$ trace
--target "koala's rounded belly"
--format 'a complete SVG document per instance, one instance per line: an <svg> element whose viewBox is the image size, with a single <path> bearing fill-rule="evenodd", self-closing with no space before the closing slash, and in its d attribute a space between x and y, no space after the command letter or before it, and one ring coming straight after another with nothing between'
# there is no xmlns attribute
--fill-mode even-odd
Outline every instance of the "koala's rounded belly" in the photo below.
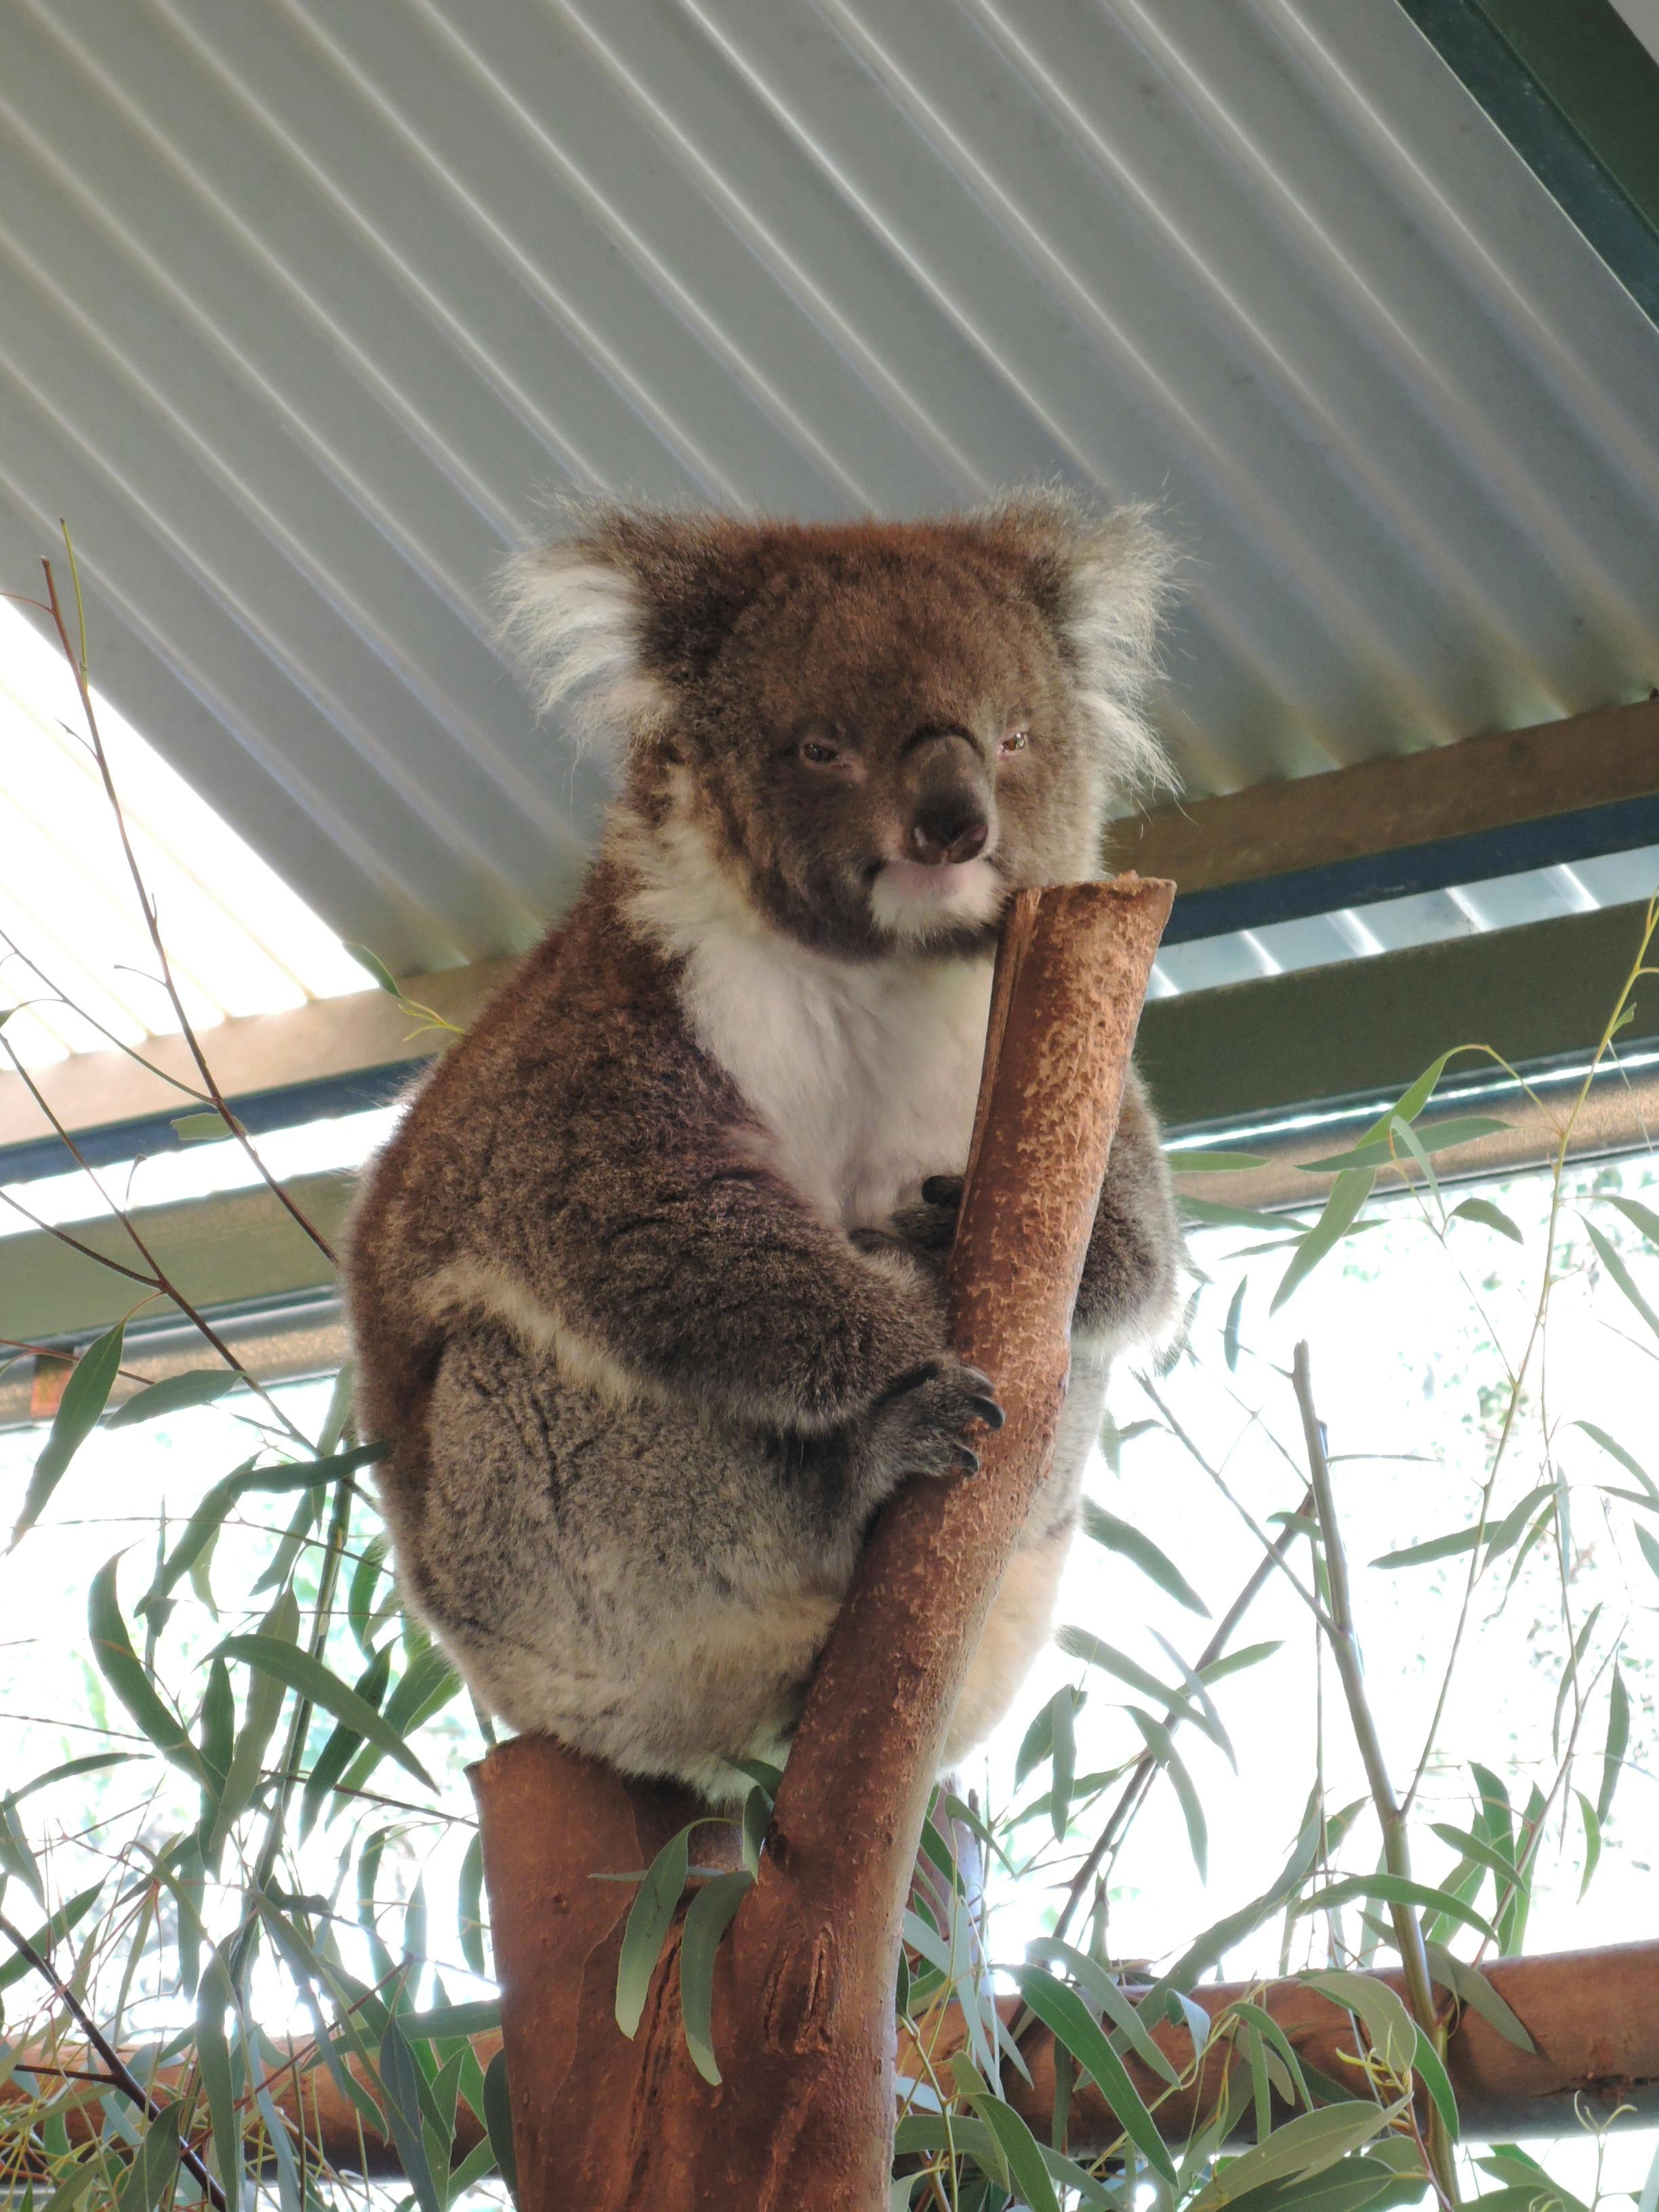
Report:
<svg viewBox="0 0 1659 2212"><path fill-rule="evenodd" d="M481 1321L451 1337L427 1410L426 1480L418 1515L398 1515L397 1563L404 1595L451 1654L478 1699L516 1729L544 1732L629 1774L676 1776L718 1800L741 1789L734 1759L781 1759L864 1535L864 1513L843 1492L851 1439L792 1440L638 1398L626 1403L562 1375L552 1353L533 1351L502 1326ZM1000 1719L1049 1631L1054 1593L1070 1541L1084 1461L1097 1426L1104 1366L1079 1348L1055 1460L965 1689L951 1748L959 1757Z"/></svg>

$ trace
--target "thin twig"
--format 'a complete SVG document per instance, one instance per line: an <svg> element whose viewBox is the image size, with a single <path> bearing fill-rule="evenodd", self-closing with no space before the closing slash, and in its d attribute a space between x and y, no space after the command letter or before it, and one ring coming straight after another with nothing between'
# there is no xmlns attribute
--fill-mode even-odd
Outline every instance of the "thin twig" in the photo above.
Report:
<svg viewBox="0 0 1659 2212"><path fill-rule="evenodd" d="M1064 1940L1084 1895L1150 1784L1158 1762L1150 1748L1138 1759L1119 1798L1101 1833L1071 1884L1066 1901L1058 1916L1053 1933L1056 1939ZM1261 1560L1228 1608L1193 1667L1199 1674L1222 1656L1236 1631L1274 1571L1275 1556ZM1270 1550L1276 1556L1286 1552L1298 1533L1293 1527L1285 1528ZM1310 1489L1297 1509L1298 1517L1310 1511L1314 1498Z"/></svg>
<svg viewBox="0 0 1659 2212"><path fill-rule="evenodd" d="M49 1962L3 1914L0 1914L0 1930L32 1969L50 1984L108 2069L114 2082L143 2110L152 2124L162 2116L162 2106L151 2098L67 1984L63 1982ZM219 2212L228 2212L226 2196L197 2153L186 2143L180 2142L180 2159Z"/></svg>
<svg viewBox="0 0 1659 2212"><path fill-rule="evenodd" d="M1346 1559L1337 1515L1322 1431L1312 1395L1309 1348L1305 1340L1295 1347L1293 1381L1305 1438L1332 1617L1328 1636L1382 1831L1386 1866L1390 1873L1406 1881L1412 1879L1407 1819L1395 1792L1366 1691L1352 1610ZM1420 1923L1408 1901L1389 1905L1412 2011L1425 2036L1439 2049L1443 2041ZM1448 2205L1458 2203L1457 2182L1450 2144L1437 2108L1431 2105L1427 2150L1435 2178Z"/></svg>
<svg viewBox="0 0 1659 2212"><path fill-rule="evenodd" d="M0 1194L39 1226L108 1267L129 1276L170 1298L226 1364L269 1407L289 1438L309 1452L311 1442L282 1409L265 1386L249 1370L163 1269L152 1249L139 1233L130 1212L112 1199L71 1134L39 1090L3 1036L0 1043L74 1161L88 1178L151 1272L148 1276L137 1273L41 1221L8 1193Z"/></svg>
<svg viewBox="0 0 1659 2212"><path fill-rule="evenodd" d="M52 616L76 681L100 774L111 809L148 933L160 964L161 979L207 1094L270 1191L331 1265L335 1261L334 1250L267 1167L228 1105L197 1037L175 981L154 905L145 888L105 751L90 690L83 650L76 654L61 605L50 560L43 560ZM81 601L78 570L66 527L62 525L78 611Z"/></svg>

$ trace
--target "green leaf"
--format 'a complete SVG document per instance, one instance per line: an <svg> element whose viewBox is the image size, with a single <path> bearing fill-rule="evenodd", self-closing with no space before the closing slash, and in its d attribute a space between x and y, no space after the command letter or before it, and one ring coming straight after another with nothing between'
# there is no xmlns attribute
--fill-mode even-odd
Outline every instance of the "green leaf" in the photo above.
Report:
<svg viewBox="0 0 1659 2212"><path fill-rule="evenodd" d="M190 1112L173 1118L172 1127L181 1142L185 1144L221 1140L236 1134L233 1126L216 1108Z"/></svg>
<svg viewBox="0 0 1659 2212"><path fill-rule="evenodd" d="M1640 1524L1636 1524L1634 1531L1638 1546L1648 1565L1656 1576L1659 1576L1659 1544Z"/></svg>
<svg viewBox="0 0 1659 2212"><path fill-rule="evenodd" d="M485 2124L497 2164L516 2205L518 2194L515 2148L512 2126L510 2091L507 2075L505 2050L496 2051L485 2069L483 2092Z"/></svg>
<svg viewBox="0 0 1659 2212"><path fill-rule="evenodd" d="M176 2101L157 2112L146 2130L141 2147L128 2171L115 2200L116 2212L156 2212L171 2188L179 2165L181 2106Z"/></svg>
<svg viewBox="0 0 1659 2212"><path fill-rule="evenodd" d="M1176 2178L1173 2159L1123 2062L1079 1995L1039 1965L1030 1964L1009 1968L1024 2002L1095 2081L1125 2132L1154 2168L1173 2185Z"/></svg>
<svg viewBox="0 0 1659 2212"><path fill-rule="evenodd" d="M1277 1312L1342 1237L1352 1228L1375 1184L1375 1170L1367 1168L1346 1170L1337 1176L1319 1220L1302 1237L1271 1303L1270 1312Z"/></svg>
<svg viewBox="0 0 1659 2212"><path fill-rule="evenodd" d="M312 1655L274 1637L258 1634L234 1636L221 1642L216 1652L229 1660L239 1660L270 1675L347 1723L368 1741L390 1756L424 1785L435 1792L437 1785L395 1729L363 1698Z"/></svg>
<svg viewBox="0 0 1659 2212"><path fill-rule="evenodd" d="M1494 1231L1518 1244L1524 1244L1524 1234L1510 1216L1491 1200L1477 1198L1462 1200L1451 1209L1451 1218L1468 1219Z"/></svg>
<svg viewBox="0 0 1659 2212"><path fill-rule="evenodd" d="M4 1802L13 1808L21 1804L27 1798L59 1781L90 1773L131 1759L136 1754L122 1752L106 1752L82 1756L58 1765L6 1793Z"/></svg>
<svg viewBox="0 0 1659 2212"><path fill-rule="evenodd" d="M1572 1423L1633 1476L1650 1500L1659 1505L1659 1491L1643 1467L1626 1448L1604 1430L1594 1423L1580 1419Z"/></svg>
<svg viewBox="0 0 1659 2212"><path fill-rule="evenodd" d="M1393 2075L1403 2078L1411 2066L1415 2044L1415 2024L1399 1996L1385 1983L1362 1973L1337 1970L1303 1973L1298 1978L1361 2021L1372 2047Z"/></svg>
<svg viewBox="0 0 1659 2212"><path fill-rule="evenodd" d="M1127 1710L1159 1764L1167 1771L1181 1806L1194 1862L1201 1879L1207 1880L1207 1830L1201 1803L1188 1771L1175 1749L1170 1734L1164 1723L1139 1706L1130 1705Z"/></svg>
<svg viewBox="0 0 1659 2212"><path fill-rule="evenodd" d="M1633 1279L1621 1255L1596 1226L1586 1218L1584 1224L1591 1241L1608 1274L1656 1335L1659 1337L1659 1315L1647 1301Z"/></svg>
<svg viewBox="0 0 1659 2212"><path fill-rule="evenodd" d="M1252 1209L1202 1199L1184 1192L1177 1194L1177 1206L1182 1218L1203 1226L1234 1227L1276 1233L1301 1230L1302 1224L1288 1211Z"/></svg>
<svg viewBox="0 0 1659 2212"><path fill-rule="evenodd" d="M104 1425L110 1430L131 1425L179 1411L213 1402L240 1385L243 1378L233 1370L222 1368L191 1370L162 1379L143 1389L109 1415Z"/></svg>
<svg viewBox="0 0 1659 2212"><path fill-rule="evenodd" d="M1240 1327L1243 1304L1248 1286L1248 1275L1240 1279L1230 1303L1224 1328L1223 1343L1224 1356L1230 1372L1236 1372L1240 1352Z"/></svg>
<svg viewBox="0 0 1659 2212"><path fill-rule="evenodd" d="M1026 2123L1011 2106L992 2096L983 2105L981 2117L998 2138L1013 2185L1030 2212L1060 2212L1059 2203L1040 2149Z"/></svg>
<svg viewBox="0 0 1659 2212"><path fill-rule="evenodd" d="M1183 1606L1203 1617L1209 1618L1209 1610L1167 1555L1143 1531L1108 1511L1093 1500L1085 1498L1081 1508L1083 1532L1097 1543L1130 1559L1151 1580Z"/></svg>
<svg viewBox="0 0 1659 2212"><path fill-rule="evenodd" d="M1461 2134L1460 2119L1455 2094L1443 2059L1419 2025L1413 2021L1415 2045L1413 2064L1438 2111L1449 2140L1457 2141Z"/></svg>
<svg viewBox="0 0 1659 2212"><path fill-rule="evenodd" d="M1235 1750L1202 1675L1193 1668L1172 1643L1158 1630L1152 1631L1154 1638L1182 1676L1193 1699L1209 1724L1206 1731L1222 1751L1236 1775L1239 1767Z"/></svg>
<svg viewBox="0 0 1659 2212"><path fill-rule="evenodd" d="M1406 2108L1405 2098L1387 2107L1367 2100L1335 2104L1297 2116L1224 2166L1192 2201L1188 2212L1214 2212L1266 2183L1305 2179L1323 2172L1376 2135Z"/></svg>
<svg viewBox="0 0 1659 2212"><path fill-rule="evenodd" d="M93 1657L100 1672L141 1731L167 1759L182 1768L199 1785L216 1794L209 1771L181 1721L158 1695L150 1675L136 1656L119 1606L116 1581L121 1554L115 1555L94 1576L88 1596L88 1632Z"/></svg>
<svg viewBox="0 0 1659 2212"><path fill-rule="evenodd" d="M1222 1656L1201 1668L1199 1673L1206 1684L1212 1685L1218 1680L1260 1663L1275 1654L1282 1646L1282 1638L1255 1644Z"/></svg>
<svg viewBox="0 0 1659 2212"><path fill-rule="evenodd" d="M121 1364L125 1324L119 1323L98 1339L79 1358L65 1385L48 1437L38 1456L10 1540L14 1549L36 1522L82 1443L93 1430L101 1414Z"/></svg>
<svg viewBox="0 0 1659 2212"><path fill-rule="evenodd" d="M1650 1243L1659 1246L1659 1214L1642 1202L1620 1195L1611 1194L1595 1194L1621 1212Z"/></svg>
<svg viewBox="0 0 1659 2212"><path fill-rule="evenodd" d="M1422 1156L1477 1140L1510 1127L1509 1122L1485 1116L1452 1117L1420 1133L1411 1127L1409 1120L1398 1115L1389 1116L1381 1133L1367 1136L1349 1151L1302 1164L1301 1172L1316 1174L1395 1164L1401 1146L1421 1165L1427 1165Z"/></svg>
<svg viewBox="0 0 1659 2212"><path fill-rule="evenodd" d="M336 1787L363 1740L356 1729L338 1722L319 1752L307 1778L302 1796L301 1831L302 1836L309 1831L326 1796ZM374 1654L353 1686L355 1692L378 1711L382 1709L390 1677L394 1647L390 1644Z"/></svg>
<svg viewBox="0 0 1659 2212"><path fill-rule="evenodd" d="M1297 2056L1281 2027L1262 2006L1247 1999L1235 2001L1216 2021L1218 2029L1227 2017L1235 2015L1245 2021L1279 2057L1290 2086L1285 2101L1292 2103L1298 2094L1305 2109L1314 2109L1314 2096Z"/></svg>
<svg viewBox="0 0 1659 2212"><path fill-rule="evenodd" d="M1602 1775L1596 1802L1597 1820L1605 1827L1620 1772L1629 1740L1630 1702L1627 1690L1615 1655L1610 1692L1607 1731L1604 1750Z"/></svg>
<svg viewBox="0 0 1659 2212"><path fill-rule="evenodd" d="M1359 1899L1414 1906L1443 1913L1470 1926L1495 1942L1497 1933L1477 1911L1445 1891L1393 1874L1378 1873L1344 1877L1299 1899L1293 1907L1293 1917Z"/></svg>
<svg viewBox="0 0 1659 2212"><path fill-rule="evenodd" d="M1595 1871L1601 1849L1601 1823L1594 1808L1582 1791L1575 1790L1574 1794L1580 1810L1585 1836L1585 1862L1579 1894L1580 1902L1586 1894Z"/></svg>
<svg viewBox="0 0 1659 2212"><path fill-rule="evenodd" d="M712 2045L712 2005L714 1964L718 1946L755 1877L745 1869L721 1875L705 1884L693 1899L684 1923L679 1956L679 1996L685 2040L694 2064L704 2081L719 2087L722 2078Z"/></svg>
<svg viewBox="0 0 1659 2212"><path fill-rule="evenodd" d="M1114 2023L1113 2047L1127 2043L1144 2064L1175 2087L1181 2077L1169 2057L1153 2040L1139 2015L1139 2007L1125 1996L1110 1972L1098 1961L1057 1937L1034 1938L1026 1948L1033 1963L1049 1959L1062 1966L1080 1985L1084 1996Z"/></svg>
<svg viewBox="0 0 1659 2212"><path fill-rule="evenodd" d="M396 2015L389 2019L380 2045L378 2072L385 2094L386 2114L404 2172L422 2212L442 2212L443 2201L429 2161L422 2131L417 2065Z"/></svg>
<svg viewBox="0 0 1659 2212"><path fill-rule="evenodd" d="M670 1924L688 1878L690 1838L699 1822L692 1822L668 1840L655 1856L629 1911L618 1959L615 2012L622 2033L631 2039L635 2033Z"/></svg>
<svg viewBox="0 0 1659 2212"><path fill-rule="evenodd" d="M1071 1801L1076 1775L1075 1707L1069 1686L1063 1690L1051 1705L1051 1743L1052 1762L1051 1820L1055 1840L1063 1840L1070 1823Z"/></svg>
<svg viewBox="0 0 1659 2212"><path fill-rule="evenodd" d="M285 1692L282 1680L267 1672L256 1672L250 1680L242 1726L237 1734L212 1826L204 1843L205 1856L216 1864L235 1823L253 1802L264 1776L265 1757L281 1712ZM296 1641L300 1626L299 1605L292 1589L284 1589L260 1623L259 1635L292 1647ZM215 1656L213 1666L223 1666L223 1657Z"/></svg>
<svg viewBox="0 0 1659 2212"><path fill-rule="evenodd" d="M1206 1733L1213 1735L1206 1716L1189 1705L1175 1687L1163 1682L1133 1658L1079 1626L1066 1625L1058 1631L1054 1641L1064 1653L1113 1675L1185 1720L1192 1721Z"/></svg>
<svg viewBox="0 0 1659 2212"><path fill-rule="evenodd" d="M96 1899L103 1886L101 1879L65 1902L29 1939L33 1950L49 1963L54 1945L79 1923ZM19 1952L0 1966L0 1990L4 1990L33 1970L22 1954Z"/></svg>
<svg viewBox="0 0 1659 2212"><path fill-rule="evenodd" d="M1437 1943L1429 1941L1425 1947L1433 1978L1516 2047L1531 2054L1536 2047L1525 2027L1480 1970L1451 1954Z"/></svg>
<svg viewBox="0 0 1659 2212"><path fill-rule="evenodd" d="M228 2206L240 2207L243 2201L243 2156L225 2015L234 2009L234 1996L222 1950L216 1946L209 1956L199 1983L196 2022L196 2053L210 2116L213 2161Z"/></svg>
<svg viewBox="0 0 1659 2212"><path fill-rule="evenodd" d="M459 2038L471 2039L501 2031L501 2002L498 1997L434 2007L427 2011L401 2015L404 2035L412 2042L420 2040L443 2041Z"/></svg>
<svg viewBox="0 0 1659 2212"><path fill-rule="evenodd" d="M1392 1570L1430 1562L1472 1550L1484 1537L1484 1532L1478 1523L1456 1531L1373 1559L1370 1564L1374 1567Z"/></svg>
<svg viewBox="0 0 1659 2212"><path fill-rule="evenodd" d="M1474 1861L1493 1874L1498 1881L1499 1897L1508 1887L1526 1887L1526 1880L1509 1856L1476 1835L1448 1823L1430 1823L1431 1832L1470 1860Z"/></svg>
<svg viewBox="0 0 1659 2212"><path fill-rule="evenodd" d="M469 1968L481 1978L486 1977L487 1968L483 1938L483 1863L481 1835L475 1832L463 1857L458 1884L458 1934L463 1957Z"/></svg>
<svg viewBox="0 0 1659 2212"><path fill-rule="evenodd" d="M1267 1164L1267 1156L1242 1152L1221 1150L1196 1150L1166 1148L1166 1158L1171 1172L1176 1174L1247 1171Z"/></svg>
<svg viewBox="0 0 1659 2212"><path fill-rule="evenodd" d="M356 943L345 942L343 948L373 979L380 989L394 999L401 1001L403 994L395 978L381 958L368 946Z"/></svg>

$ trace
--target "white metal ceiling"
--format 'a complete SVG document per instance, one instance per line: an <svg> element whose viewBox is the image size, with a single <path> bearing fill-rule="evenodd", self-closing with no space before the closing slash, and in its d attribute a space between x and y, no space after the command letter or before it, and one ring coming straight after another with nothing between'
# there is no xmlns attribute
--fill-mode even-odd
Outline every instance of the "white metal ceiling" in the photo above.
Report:
<svg viewBox="0 0 1659 2212"><path fill-rule="evenodd" d="M1659 680L1659 338L1400 10L1384 0L1 0L0 571L21 588L69 515L88 582L95 677L161 750L331 924L408 970L521 944L571 882L601 797L598 771L539 728L490 644L487 578L545 495L576 483L817 514L919 511L1050 474L1163 504L1191 556L1161 718L1194 793L1634 697Z"/></svg>

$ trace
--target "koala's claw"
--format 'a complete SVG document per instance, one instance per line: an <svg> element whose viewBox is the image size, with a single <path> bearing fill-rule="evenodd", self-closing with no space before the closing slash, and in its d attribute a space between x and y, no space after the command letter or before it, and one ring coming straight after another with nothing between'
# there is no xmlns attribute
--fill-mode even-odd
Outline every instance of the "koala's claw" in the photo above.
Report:
<svg viewBox="0 0 1659 2212"><path fill-rule="evenodd" d="M947 1355L899 1378L881 1395L872 1413L874 1447L897 1473L915 1473L934 1478L975 1476L981 1470L981 1455L963 1438L963 1431L976 1421L994 1431L1003 1425L1006 1416L994 1396L994 1384L983 1372Z"/></svg>
<svg viewBox="0 0 1659 2212"><path fill-rule="evenodd" d="M926 1178L921 1185L921 1197L928 1206L946 1207L954 1210L959 1207L964 1187L964 1177L956 1175L937 1175Z"/></svg>

